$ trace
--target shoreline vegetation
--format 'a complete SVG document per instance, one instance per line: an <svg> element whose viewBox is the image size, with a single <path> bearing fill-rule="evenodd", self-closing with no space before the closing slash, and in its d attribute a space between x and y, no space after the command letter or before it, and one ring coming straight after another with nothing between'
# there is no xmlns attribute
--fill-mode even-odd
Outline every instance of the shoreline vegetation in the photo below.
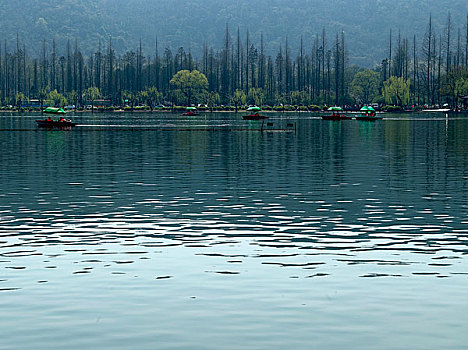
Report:
<svg viewBox="0 0 468 350"><path fill-rule="evenodd" d="M151 113L171 113L180 114L186 112L187 106L168 106L157 108L151 110L149 106L137 106L135 107L123 106L101 107L97 106L92 109L80 107L66 110L69 113ZM407 113L430 112L459 113L468 113L468 110L459 109L455 110L447 108L441 108L437 106L430 108L414 107L416 108L400 108L396 106L375 106L376 113ZM269 113L330 113L327 106L320 107L318 106L289 106L263 106L262 112ZM200 106L195 108L198 113L226 113L241 114L250 113L249 106L245 106L239 107L236 112L235 106L217 106L212 108ZM13 106L7 107L0 107L0 114L9 112L21 114L26 113L43 114L43 109L34 107L22 108L17 108ZM360 106L344 106L343 111L349 113L360 113Z"/></svg>
<svg viewBox="0 0 468 350"><path fill-rule="evenodd" d="M73 44L69 41L65 52L58 52L54 40L38 43L41 53L36 57L29 56L30 50L18 38L12 51L6 43L0 53L0 105L2 109L41 110L46 106L65 107L69 110L113 111L122 109L132 111L142 109L153 111L162 105L173 111L189 106L211 111L238 110L250 105L260 106L263 110L286 111L319 111L328 106L340 106L347 110L370 104L386 111L414 111L433 108L458 111L468 109L468 13L464 24L458 28L458 36L455 41L455 27L449 13L446 26L440 33L435 30L430 15L424 38L403 37L390 31L388 39L388 53L377 66L370 68L349 65L348 45L344 31L339 31L331 35L324 29L313 37L302 38L298 52L292 52L287 40L276 54L266 54L263 34L258 38L251 37L249 32L232 34L226 24L223 48L216 50L205 42L202 57L195 58L181 46L174 54L167 46L160 54L157 45L151 55L144 53L141 41L134 51L116 54L111 37L103 46L100 42L96 52L86 57L80 50L77 40Z"/></svg>

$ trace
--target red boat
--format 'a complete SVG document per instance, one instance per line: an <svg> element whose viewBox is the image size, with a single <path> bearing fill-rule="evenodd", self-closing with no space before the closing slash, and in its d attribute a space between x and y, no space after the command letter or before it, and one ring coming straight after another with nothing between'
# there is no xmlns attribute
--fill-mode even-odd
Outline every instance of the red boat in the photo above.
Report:
<svg viewBox="0 0 468 350"><path fill-rule="evenodd" d="M51 128L58 128L73 127L77 125L78 124L73 122L69 119L66 119L62 118L59 120L54 120L50 119L42 120L35 120L38 125L38 127Z"/></svg>

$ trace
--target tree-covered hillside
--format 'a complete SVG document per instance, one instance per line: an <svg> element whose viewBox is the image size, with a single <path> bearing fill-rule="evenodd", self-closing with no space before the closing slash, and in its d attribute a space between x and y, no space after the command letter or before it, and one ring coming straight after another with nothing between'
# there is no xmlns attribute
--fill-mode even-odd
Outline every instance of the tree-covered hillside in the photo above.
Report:
<svg viewBox="0 0 468 350"><path fill-rule="evenodd" d="M235 33L239 27L244 36L248 30L253 41L259 41L263 32L267 51L274 51L287 40L292 49L297 50L302 36L306 49L311 47L315 35L325 29L331 43L336 33L343 30L347 38L351 63L373 66L385 58L390 28L396 36L399 31L405 36L416 34L420 39L424 34L431 13L435 30L445 26L450 11L455 30L464 27L468 10L467 0L249 0L49 0L45 1L25 0L20 1L2 0L0 4L0 35L7 40L9 47L15 46L17 34L22 43L40 53L40 44L44 38L48 43L55 39L58 49L64 49L68 40L77 41L84 51L94 52L100 40L107 41L111 36L117 52L137 48L141 39L145 53L153 53L157 36L160 48L176 49L181 46L199 56L205 41L216 47L221 47L226 24L230 26L231 33Z"/></svg>

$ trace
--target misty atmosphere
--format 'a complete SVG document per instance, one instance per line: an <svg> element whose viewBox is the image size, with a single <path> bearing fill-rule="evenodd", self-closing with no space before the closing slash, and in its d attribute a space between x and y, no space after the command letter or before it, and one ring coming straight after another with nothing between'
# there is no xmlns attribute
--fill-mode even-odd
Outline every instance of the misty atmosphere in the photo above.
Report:
<svg viewBox="0 0 468 350"><path fill-rule="evenodd" d="M467 348L468 297L468 9L467 0L343 0L0 0L0 301L0 350L98 349L103 350L263 350L282 349L305 350L457 350Z"/></svg>
<svg viewBox="0 0 468 350"><path fill-rule="evenodd" d="M258 46L263 33L267 51L270 55L288 40L293 53L298 52L302 35L307 52L311 50L314 38L325 30L331 42L336 33L344 32L348 40L350 63L372 68L388 55L388 37L391 29L396 36L400 31L402 37L416 37L420 42L426 30L428 18L432 13L434 30L440 32L446 24L447 16L450 11L455 34L458 27L464 30L468 5L462 0L308 0L200 0L196 1L178 0L89 0L75 1L71 0L42 2L27 0L21 1L21 11L17 11L18 1L3 0L0 7L0 32L10 47L14 47L17 35L35 55L40 55L40 42L55 40L59 49L65 51L67 40L76 41L87 56L96 50L99 42L107 42L111 37L118 55L129 50L137 50L141 39L145 55L153 55L156 37L161 50L167 47L174 51L182 47L197 57L201 56L204 42L218 50L222 48L224 31L227 24L233 34L239 28L243 36L249 31L253 42Z"/></svg>

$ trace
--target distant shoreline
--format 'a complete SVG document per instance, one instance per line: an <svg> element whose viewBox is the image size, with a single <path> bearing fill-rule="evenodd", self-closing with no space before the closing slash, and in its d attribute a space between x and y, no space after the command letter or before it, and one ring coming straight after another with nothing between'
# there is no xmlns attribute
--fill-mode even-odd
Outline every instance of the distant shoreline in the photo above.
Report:
<svg viewBox="0 0 468 350"><path fill-rule="evenodd" d="M104 114L108 113L117 114L161 114L165 113L176 114L184 113L182 109L171 110L171 109L146 110L138 109L129 110L115 109L105 109L105 110L97 108L93 111L87 109L83 110L71 110L67 113L74 115L85 114ZM461 114L468 114L468 110L459 110L459 111L440 109L427 109L423 110L412 110L390 111L377 111L377 113L407 114L418 113L438 113ZM290 114L296 113L325 114L329 114L331 111L321 110L314 110L310 111L304 110L273 110L265 109L260 113L267 113ZM23 114L42 115L45 113L35 110L20 110L14 109L12 110L0 110L0 115L6 115L10 114L19 115ZM245 114L251 112L244 110L238 110L237 112L233 110L199 110L198 113L206 114L213 113ZM355 114L360 113L360 110L345 110L342 112L346 113Z"/></svg>

